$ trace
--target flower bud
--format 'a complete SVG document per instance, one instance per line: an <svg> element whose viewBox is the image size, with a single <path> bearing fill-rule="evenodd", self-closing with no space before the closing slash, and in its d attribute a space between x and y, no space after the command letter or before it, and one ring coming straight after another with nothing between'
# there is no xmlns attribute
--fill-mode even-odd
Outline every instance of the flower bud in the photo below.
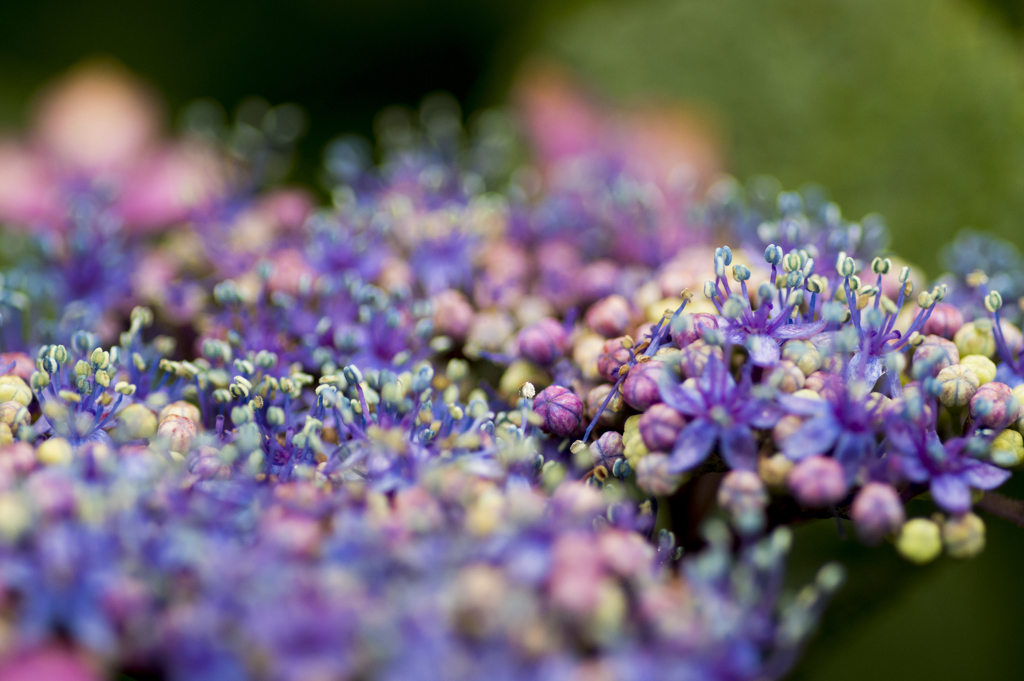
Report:
<svg viewBox="0 0 1024 681"><path fill-rule="evenodd" d="M602 465L611 470L616 460L621 459L624 455L624 446L621 433L610 431L605 433L599 438L591 444L590 449L595 465Z"/></svg>
<svg viewBox="0 0 1024 681"><path fill-rule="evenodd" d="M957 517L951 517L942 525L942 541L949 556L960 559L972 558L981 553L985 546L986 527L981 518L969 512Z"/></svg>
<svg viewBox="0 0 1024 681"><path fill-rule="evenodd" d="M797 366L793 361L784 360L777 364L769 376L769 380L771 384L776 386L781 391L787 393L793 393L803 388L805 381L805 375Z"/></svg>
<svg viewBox="0 0 1024 681"><path fill-rule="evenodd" d="M970 416L983 427L995 429L1005 428L1009 423L1016 420L1018 408L1010 411L1011 404L1015 404L1011 388L1004 383L996 382L990 382L978 388L969 403Z"/></svg>
<svg viewBox="0 0 1024 681"><path fill-rule="evenodd" d="M629 302L621 295L613 294L602 299L591 305L587 311L585 319L588 327L597 333L607 337L620 336L625 333L630 322L631 311Z"/></svg>
<svg viewBox="0 0 1024 681"><path fill-rule="evenodd" d="M926 336L924 342L914 351L913 360L915 367L925 365L929 368L931 376L936 376L942 369L958 363L960 356L954 343L938 336Z"/></svg>
<svg viewBox="0 0 1024 681"><path fill-rule="evenodd" d="M167 405L159 412L158 419L162 423L169 415L175 415L184 417L190 419L197 427L201 422L201 416L199 408L192 404L186 401L180 400Z"/></svg>
<svg viewBox="0 0 1024 681"><path fill-rule="evenodd" d="M639 425L640 434L646 447L652 451L671 451L674 446L679 434L686 423L684 417L675 410L667 405L659 403L652 405L640 416Z"/></svg>
<svg viewBox="0 0 1024 681"><path fill-rule="evenodd" d="M1004 467L1014 467L1024 463L1024 438L1019 432L1012 430L1003 430L993 439L990 449L990 459L996 465Z"/></svg>
<svg viewBox="0 0 1024 681"><path fill-rule="evenodd" d="M986 320L980 320L986 323L975 321L964 323L954 335L954 342L960 354L964 356L969 355L981 355L992 358L996 351L996 345L990 322Z"/></svg>
<svg viewBox="0 0 1024 681"><path fill-rule="evenodd" d="M871 545L877 544L882 538L899 530L905 520L905 514L903 504L896 490L888 483L870 482L858 492L850 509L850 513L858 535L864 543Z"/></svg>
<svg viewBox="0 0 1024 681"><path fill-rule="evenodd" d="M782 359L787 360L795 364L805 376L809 376L821 368L822 358L820 353L816 347L810 341L802 340L789 340L784 343L781 350L781 355Z"/></svg>
<svg viewBox="0 0 1024 681"><path fill-rule="evenodd" d="M195 423L187 417L171 414L162 419L157 431L157 437L168 442L169 450L183 454L188 453L191 447L191 443L197 434L197 428Z"/></svg>
<svg viewBox="0 0 1024 681"><path fill-rule="evenodd" d="M467 335L474 319L474 309L464 294L457 290L449 289L440 292L433 296L432 300L434 312L433 317L434 327L438 334L444 335L456 340L463 340Z"/></svg>
<svg viewBox="0 0 1024 681"><path fill-rule="evenodd" d="M767 489L758 474L750 471L733 470L724 476L718 488L717 497L718 504L732 516L733 522L741 534L754 534L763 530L766 520L764 513L769 501Z"/></svg>
<svg viewBox="0 0 1024 681"><path fill-rule="evenodd" d="M545 318L521 330L517 336L516 343L520 355L530 361L540 365L548 365L561 358L567 347L567 335L561 324L553 318Z"/></svg>
<svg viewBox="0 0 1024 681"><path fill-rule="evenodd" d="M622 419L623 402L620 393L616 390L616 395L607 403L598 421L598 425L606 428L621 425ZM588 393L586 401L586 414L589 421L597 416L614 386L603 384L594 388Z"/></svg>
<svg viewBox="0 0 1024 681"><path fill-rule="evenodd" d="M713 315L705 313L683 313L673 320L670 327L670 334L676 346L681 349L697 340L702 338L705 329L718 329L718 319Z"/></svg>
<svg viewBox="0 0 1024 681"><path fill-rule="evenodd" d="M28 423L29 415L27 408L18 402L14 401L0 403L0 423L6 424L9 428L15 428L24 423Z"/></svg>
<svg viewBox="0 0 1024 681"><path fill-rule="evenodd" d="M598 373L607 380L614 383L617 379L620 367L628 363L630 356L630 352L626 336L605 341L597 362Z"/></svg>
<svg viewBox="0 0 1024 681"><path fill-rule="evenodd" d="M31 390L24 380L17 376L9 374L0 376L0 403L10 401L14 401L26 407L32 402L33 395Z"/></svg>
<svg viewBox="0 0 1024 681"><path fill-rule="evenodd" d="M958 330L964 325L963 315L958 308L948 303L936 303L928 319L921 329L921 333L928 335L934 335L949 339L953 339Z"/></svg>
<svg viewBox="0 0 1024 681"><path fill-rule="evenodd" d="M132 404L120 411L117 415L113 437L116 442L123 443L134 440L150 438L156 434L158 425L157 417L154 413L141 404Z"/></svg>
<svg viewBox="0 0 1024 681"><path fill-rule="evenodd" d="M631 407L639 411L644 411L652 405L661 402L661 398L658 380L661 374L666 368L661 361L650 361L636 364L630 371L622 385L622 395L625 402Z"/></svg>
<svg viewBox="0 0 1024 681"><path fill-rule="evenodd" d="M39 462L47 466L68 465L73 461L73 453L71 445L66 439L59 437L54 437L45 441L38 446L36 451L36 455Z"/></svg>
<svg viewBox="0 0 1024 681"><path fill-rule="evenodd" d="M939 526L933 521L922 518L915 518L904 523L896 540L896 547L901 556L915 564L922 565L934 560L941 552L942 546Z"/></svg>
<svg viewBox="0 0 1024 681"><path fill-rule="evenodd" d="M697 340L688 345L680 351L679 364L681 372L684 377L700 377L712 353L721 360L724 355L720 347L709 345L702 340Z"/></svg>
<svg viewBox="0 0 1024 681"><path fill-rule="evenodd" d="M787 479L789 487L797 501L804 507L813 508L827 507L841 501L847 494L847 485L842 465L834 459L822 456L810 456L795 464Z"/></svg>
<svg viewBox="0 0 1024 681"><path fill-rule="evenodd" d="M767 486L774 489L780 489L784 487L788 476L794 465L793 461L781 453L777 453L769 457L760 457L758 464L758 473Z"/></svg>
<svg viewBox="0 0 1024 681"><path fill-rule="evenodd" d="M547 432L560 437L569 437L578 431L583 423L583 403L571 390L561 386L550 386L536 395L533 404L533 409L543 420L542 429Z"/></svg>
<svg viewBox="0 0 1024 681"><path fill-rule="evenodd" d="M634 415L627 418L623 427L623 432L622 436L625 456L635 471L638 463L643 457L648 455L650 450L645 446L639 431L639 425L640 415Z"/></svg>
<svg viewBox="0 0 1024 681"><path fill-rule="evenodd" d="M976 374L968 367L963 364L956 364L945 368L940 371L936 378L941 390L939 397L942 404L947 407L962 407L968 404L980 386L980 382Z"/></svg>
<svg viewBox="0 0 1024 681"><path fill-rule="evenodd" d="M979 381L979 385L983 385L994 380L996 376L996 365L988 358L981 355L968 355L961 358L960 365L974 372Z"/></svg>
<svg viewBox="0 0 1024 681"><path fill-rule="evenodd" d="M635 468L637 486L645 493L654 496L664 497L672 495L679 487L685 478L681 475L670 473L670 456L660 453L652 453L640 458Z"/></svg>

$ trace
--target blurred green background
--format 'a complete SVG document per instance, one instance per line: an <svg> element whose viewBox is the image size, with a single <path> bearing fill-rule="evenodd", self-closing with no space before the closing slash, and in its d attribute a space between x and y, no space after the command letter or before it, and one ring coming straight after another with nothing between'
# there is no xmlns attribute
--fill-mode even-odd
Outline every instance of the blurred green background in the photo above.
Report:
<svg viewBox="0 0 1024 681"><path fill-rule="evenodd" d="M0 128L18 128L32 92L49 78L87 56L112 56L162 90L172 112L196 97L213 97L230 109L247 95L300 103L310 116L310 130L301 144L294 179L313 185L324 143L343 131L371 136L374 113L390 103L414 105L430 91L449 90L470 110L501 103L522 59L539 54L560 60L613 101L686 99L721 137L728 169L742 179L761 173L775 174L788 189L811 181L826 185L851 219L876 210L888 218L895 250L935 274L937 249L965 225L990 230L1024 246L1024 94L1022 42L1024 3L1017 0L494 0L379 0L375 2L232 0L226 2L97 0L86 2L38 1L0 4ZM1024 677L1024 647L1017 642L1024 625L1024 530L989 517L989 549L967 564L944 559L926 568L909 567L888 547L871 550L837 536L834 522L817 522L798 529L791 579L798 584L826 559L839 558L850 568L849 582L835 600L795 679L1016 679Z"/></svg>

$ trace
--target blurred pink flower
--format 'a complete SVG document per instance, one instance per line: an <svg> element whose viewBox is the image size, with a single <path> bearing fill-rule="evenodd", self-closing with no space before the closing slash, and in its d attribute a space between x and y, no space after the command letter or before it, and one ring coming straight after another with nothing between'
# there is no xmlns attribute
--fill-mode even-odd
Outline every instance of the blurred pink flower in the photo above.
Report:
<svg viewBox="0 0 1024 681"><path fill-rule="evenodd" d="M102 677L83 655L56 646L47 646L17 654L0 663L0 681L99 681Z"/></svg>
<svg viewBox="0 0 1024 681"><path fill-rule="evenodd" d="M102 61L78 65L43 88L34 104L30 129L24 139L0 140L0 220L32 229L60 229L66 213L66 200L70 192L102 188L112 192L112 210L120 216L129 230L151 230L179 222L226 191L224 167L215 153L197 143L171 142L161 139L162 111L158 96L116 63Z"/></svg>
<svg viewBox="0 0 1024 681"><path fill-rule="evenodd" d="M682 183L704 186L721 168L719 144L710 127L688 107L679 102L646 104L626 109L617 109L604 104L596 97L587 92L567 70L555 64L545 63L529 65L522 73L515 89L517 107L528 136L546 175L559 171L559 166L587 156L606 156L618 161L636 178L654 183L667 195L677 194Z"/></svg>

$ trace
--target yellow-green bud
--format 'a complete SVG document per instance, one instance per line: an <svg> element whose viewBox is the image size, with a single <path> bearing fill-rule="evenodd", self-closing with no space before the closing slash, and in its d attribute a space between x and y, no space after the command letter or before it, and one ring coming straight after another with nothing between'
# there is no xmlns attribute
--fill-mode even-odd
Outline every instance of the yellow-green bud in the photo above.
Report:
<svg viewBox="0 0 1024 681"><path fill-rule="evenodd" d="M158 426L157 415L141 404L132 404L120 411L116 418L116 425L113 435L116 442L126 442L134 440L151 438L156 434Z"/></svg>
<svg viewBox="0 0 1024 681"><path fill-rule="evenodd" d="M45 441L39 445L36 451L36 456L40 463L50 466L59 465L69 465L73 460L73 451L71 445L66 439L59 437L54 437Z"/></svg>
<svg viewBox="0 0 1024 681"><path fill-rule="evenodd" d="M811 341L799 340L789 340L782 344L782 358L790 360L794 364L804 373L804 376L809 376L821 368L821 354Z"/></svg>
<svg viewBox="0 0 1024 681"><path fill-rule="evenodd" d="M904 523L896 540L896 547L901 556L910 561L919 565L925 564L935 559L942 551L941 531L938 525L933 521L922 518L915 518Z"/></svg>
<svg viewBox="0 0 1024 681"><path fill-rule="evenodd" d="M960 364L968 368L975 373L981 385L991 382L995 379L996 371L996 365L988 358L982 355L968 355L961 357Z"/></svg>
<svg viewBox="0 0 1024 681"><path fill-rule="evenodd" d="M977 515L968 512L959 517L949 518L942 527L942 539L948 554L954 558L972 558L978 555L985 547L985 537L986 531L984 523Z"/></svg>
<svg viewBox="0 0 1024 681"><path fill-rule="evenodd" d="M623 435L622 440L624 448L624 455L633 469L636 470L640 460L650 452L643 442L639 426L641 415L635 415L628 418L624 425Z"/></svg>
<svg viewBox="0 0 1024 681"><path fill-rule="evenodd" d="M969 355L981 355L991 358L996 353L996 343L990 324L981 324L975 321L966 323L954 334L954 342L961 357Z"/></svg>
<svg viewBox="0 0 1024 681"><path fill-rule="evenodd" d="M31 402L33 398L32 390L29 387L20 377L12 375L0 376L0 402L15 401L27 407Z"/></svg>
<svg viewBox="0 0 1024 681"><path fill-rule="evenodd" d="M990 456L993 463L1003 467L1010 467L1017 466L1024 462L1024 438L1019 432L1007 429L999 433L992 442L990 450Z"/></svg>
<svg viewBox="0 0 1024 681"><path fill-rule="evenodd" d="M967 405L978 389L981 383L977 375L964 363L944 367L937 376L936 380L941 388L939 399L945 407L962 407Z"/></svg>
<svg viewBox="0 0 1024 681"><path fill-rule="evenodd" d="M0 537L9 542L15 542L28 530L31 524L31 515L28 509L19 496L11 492L0 494Z"/></svg>

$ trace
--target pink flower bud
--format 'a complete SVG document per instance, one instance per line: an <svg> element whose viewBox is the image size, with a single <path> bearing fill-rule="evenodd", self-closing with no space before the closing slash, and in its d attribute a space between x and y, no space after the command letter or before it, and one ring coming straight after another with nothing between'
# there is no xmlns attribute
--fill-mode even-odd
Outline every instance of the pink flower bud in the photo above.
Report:
<svg viewBox="0 0 1024 681"><path fill-rule="evenodd" d="M935 304L929 317L921 329L921 333L927 335L933 335L951 340L956 332L964 324L964 317L958 308L948 303L939 302Z"/></svg>
<svg viewBox="0 0 1024 681"><path fill-rule="evenodd" d="M434 326L438 333L448 336L456 340L463 340L468 333L474 317L474 310L465 295L456 290L450 289L439 292L433 296L434 316L433 314Z"/></svg>
<svg viewBox="0 0 1024 681"><path fill-rule="evenodd" d="M591 443L590 449L595 465L603 465L610 469L616 460L622 457L624 453L624 447L621 434L614 431L610 431L605 433L592 444Z"/></svg>
<svg viewBox="0 0 1024 681"><path fill-rule="evenodd" d="M624 346L625 342L625 338L619 338L611 339L605 342L600 355L599 355L597 364L600 375L611 382L615 382L618 378L618 372L620 367L628 362L630 357L630 351Z"/></svg>
<svg viewBox="0 0 1024 681"><path fill-rule="evenodd" d="M1011 412L1009 407L1014 400L1012 390L1009 386L1003 383L993 381L980 386L971 399L969 409L971 417L983 427L995 429L1004 429L1011 421L1016 420L1020 408Z"/></svg>
<svg viewBox="0 0 1024 681"><path fill-rule="evenodd" d="M677 347L681 349L693 342L702 338L704 329L718 329L718 319L713 315L705 313L692 314L684 313L675 320L670 329L672 338Z"/></svg>
<svg viewBox="0 0 1024 681"><path fill-rule="evenodd" d="M611 295L593 304L586 313L586 323L594 331L606 337L620 336L626 331L629 325L631 314L629 302L623 297L619 295Z"/></svg>
<svg viewBox="0 0 1024 681"><path fill-rule="evenodd" d="M897 492L891 485L877 482L870 482L858 492L851 507L850 513L858 535L866 544L877 544L886 536L899 530L905 520L904 506Z"/></svg>
<svg viewBox="0 0 1024 681"><path fill-rule="evenodd" d="M612 293L619 271L618 265L611 260L599 260L585 266L579 273L578 289L581 299L587 302L599 299Z"/></svg>
<svg viewBox="0 0 1024 681"><path fill-rule="evenodd" d="M194 422L187 417L171 414L163 419L158 428L157 433L158 438L166 441L170 450L183 454L189 451L192 441L197 434L197 428Z"/></svg>
<svg viewBox="0 0 1024 681"><path fill-rule="evenodd" d="M541 365L548 365L561 358L566 349L568 338L564 329L558 321L552 318L545 318L519 331L516 342L520 355L531 362Z"/></svg>
<svg viewBox="0 0 1024 681"><path fill-rule="evenodd" d="M664 404L652 404L639 419L639 430L645 446L651 451L671 451L674 446L679 434L686 423L685 418L674 409Z"/></svg>
<svg viewBox="0 0 1024 681"><path fill-rule="evenodd" d="M821 456L811 456L797 463L790 472L787 479L789 487L797 501L804 507L813 508L827 507L842 500L847 495L847 485L843 469L840 463L834 459Z"/></svg>
<svg viewBox="0 0 1024 681"><path fill-rule="evenodd" d="M639 411L644 411L654 404L661 402L661 397L658 382L661 372L665 370L665 365L657 360L635 364L631 369L622 385L623 400L631 407Z"/></svg>
<svg viewBox="0 0 1024 681"><path fill-rule="evenodd" d="M560 437L570 437L581 428L583 423L583 403L571 390L561 386L550 386L536 395L533 405L533 409L543 420L542 430Z"/></svg>
<svg viewBox="0 0 1024 681"><path fill-rule="evenodd" d="M602 412L598 422L598 428L617 428L621 426L625 416L623 412L624 404L620 393L616 390L616 394L608 403ZM597 416L614 386L603 384L592 389L588 394L586 400L586 417L588 422Z"/></svg>
<svg viewBox="0 0 1024 681"><path fill-rule="evenodd" d="M5 353L0 353L0 365L7 365L13 363L14 367L8 372L19 377L26 381L30 380L32 374L36 369L34 360L26 354L21 352L7 352Z"/></svg>
<svg viewBox="0 0 1024 681"><path fill-rule="evenodd" d="M956 345L951 341L936 335L926 336L924 343L915 350L913 360L915 364L928 363L931 367L931 375L935 376L944 368L959 363L960 357Z"/></svg>

